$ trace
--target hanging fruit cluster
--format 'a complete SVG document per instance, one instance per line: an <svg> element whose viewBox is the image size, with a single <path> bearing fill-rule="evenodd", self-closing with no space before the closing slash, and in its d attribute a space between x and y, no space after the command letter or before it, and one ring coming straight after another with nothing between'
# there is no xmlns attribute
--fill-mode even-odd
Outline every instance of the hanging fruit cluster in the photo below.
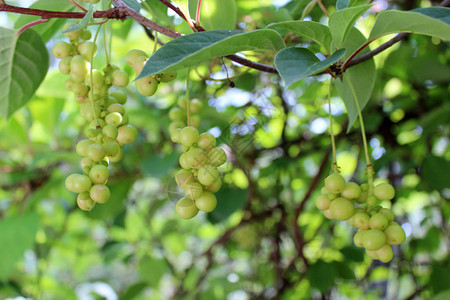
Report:
<svg viewBox="0 0 450 300"><path fill-rule="evenodd" d="M108 65L102 71L93 69L89 65L95 55L97 48L95 42L87 41L92 37L89 30L75 30L64 34L70 41L69 43L62 41L57 42L52 49L54 56L61 59L59 69L61 73L71 76L65 83L66 88L74 93L76 100L81 104L80 111L81 116L89 122L85 130L86 138L79 141L76 146L76 152L84 158L80 162L83 174L73 174L68 176L65 183L67 189L78 194L77 203L82 210L91 210L96 203L104 203L108 201L111 193L106 185L109 177L108 167L110 162L118 162L122 157L122 147L126 144L133 142L137 137L137 129L128 123L128 117L123 106L128 98L124 93L116 91L109 91L112 86L119 87L124 87L128 85L129 79L128 74L115 66ZM65 29L69 28L73 24L66 24Z"/></svg>

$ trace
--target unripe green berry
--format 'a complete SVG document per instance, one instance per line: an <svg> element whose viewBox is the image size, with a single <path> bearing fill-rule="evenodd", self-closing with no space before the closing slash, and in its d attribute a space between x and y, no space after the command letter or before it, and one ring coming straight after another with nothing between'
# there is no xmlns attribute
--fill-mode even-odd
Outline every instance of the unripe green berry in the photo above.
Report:
<svg viewBox="0 0 450 300"><path fill-rule="evenodd" d="M117 103L122 104L122 105L126 103L127 99L127 97L125 93L117 91L113 91L115 92L111 92L109 95L115 99L116 99Z"/></svg>
<svg viewBox="0 0 450 300"><path fill-rule="evenodd" d="M110 191L106 185L102 184L95 184L90 188L89 193L92 200L98 203L106 203L110 198Z"/></svg>
<svg viewBox="0 0 450 300"><path fill-rule="evenodd" d="M125 87L127 86L129 82L129 78L127 73L125 71L119 70L115 70L112 74L112 85L114 86L121 87Z"/></svg>
<svg viewBox="0 0 450 300"><path fill-rule="evenodd" d="M208 163L216 167L220 166L225 163L227 159L225 151L221 148L219 147L215 147L213 148L207 152Z"/></svg>
<svg viewBox="0 0 450 300"><path fill-rule="evenodd" d="M201 193L201 195L195 201L195 205L196 205L198 209L206 212L210 212L214 210L216 208L217 204L217 200L214 194L210 192L205 191Z"/></svg>
<svg viewBox="0 0 450 300"><path fill-rule="evenodd" d="M88 191L92 184L88 176L84 175L76 174L71 174L66 178L65 183L66 188L71 192L80 193L87 191Z"/></svg>
<svg viewBox="0 0 450 300"><path fill-rule="evenodd" d="M83 40L89 40L92 36L91 32L88 30L82 30L80 33L80 38Z"/></svg>
<svg viewBox="0 0 450 300"><path fill-rule="evenodd" d="M88 139L84 139L80 141L79 141L76 146L76 153L81 156L84 157L88 156L87 155L89 146L94 143L90 140Z"/></svg>
<svg viewBox="0 0 450 300"><path fill-rule="evenodd" d="M389 221L384 215L380 213L377 213L372 216L371 217L369 223L371 229L377 229L382 231L388 226L389 222Z"/></svg>
<svg viewBox="0 0 450 300"><path fill-rule="evenodd" d="M116 139L117 142L122 145L124 144L128 144L136 140L137 138L138 133L135 127L131 125L125 125L118 128L118 135Z"/></svg>
<svg viewBox="0 0 450 300"><path fill-rule="evenodd" d="M345 179L339 174L338 173L334 173L325 178L325 184L324 184L326 188L329 192L337 194L342 192L345 189L346 185Z"/></svg>
<svg viewBox="0 0 450 300"><path fill-rule="evenodd" d="M325 210L329 208L331 200L326 197L327 196L322 195L318 197L315 202L316 207L321 210Z"/></svg>
<svg viewBox="0 0 450 300"><path fill-rule="evenodd" d="M151 96L155 94L157 90L158 86L158 83L156 79L152 76L148 76L143 78L142 78L135 81L136 87L139 93L144 96Z"/></svg>
<svg viewBox="0 0 450 300"><path fill-rule="evenodd" d="M207 132L203 132L205 133L200 134L197 142L197 146L202 149L207 151L208 150L209 150L216 146L216 141L215 137L211 134Z"/></svg>
<svg viewBox="0 0 450 300"><path fill-rule="evenodd" d="M330 203L330 208L329 208L334 219L341 221L344 221L352 217L354 212L354 207L353 202L345 198L340 197L335 199Z"/></svg>
<svg viewBox="0 0 450 300"><path fill-rule="evenodd" d="M147 57L146 53L142 51L137 49L133 49L126 53L125 58L128 64L132 67L135 65L137 58L142 57Z"/></svg>
<svg viewBox="0 0 450 300"><path fill-rule="evenodd" d="M379 249L385 245L386 241L385 235L382 231L375 229L369 229L364 233L363 240L363 244L366 249L370 251L374 251Z"/></svg>
<svg viewBox="0 0 450 300"><path fill-rule="evenodd" d="M181 218L186 219L190 219L197 215L197 214L199 210L196 206L193 200L185 197L178 200L178 201L176 205L176 212Z"/></svg>
<svg viewBox="0 0 450 300"><path fill-rule="evenodd" d="M52 51L53 55L56 57L62 59L71 56L72 54L73 49L71 45L63 41L59 41L53 46Z"/></svg>
<svg viewBox="0 0 450 300"><path fill-rule="evenodd" d="M381 183L374 187L373 194L381 201L387 201L393 199L395 195L395 190L391 184L385 183Z"/></svg>
<svg viewBox="0 0 450 300"><path fill-rule="evenodd" d="M216 181L209 185L205 186L204 185L204 190L209 192L214 193L218 192L220 190L222 183L222 181L219 176L216 180Z"/></svg>
<svg viewBox="0 0 450 300"><path fill-rule="evenodd" d="M120 125L122 122L123 117L122 116L120 113L116 112L113 112L106 115L105 120L106 124L111 125L116 127Z"/></svg>
<svg viewBox="0 0 450 300"><path fill-rule="evenodd" d="M357 184L353 182L347 182L346 185L345 189L343 190L341 194L343 197L348 199L351 200L359 198L361 194L361 190L358 184Z"/></svg>
<svg viewBox="0 0 450 300"><path fill-rule="evenodd" d="M210 166L207 165L200 168L198 172L198 180L201 184L206 186L210 185L216 181L219 177L219 173L216 167Z"/></svg>
<svg viewBox="0 0 450 300"><path fill-rule="evenodd" d="M190 146L198 141L199 135L198 131L196 128L189 126L185 126L187 127L182 128L180 133L180 137L179 139L182 145Z"/></svg>
<svg viewBox="0 0 450 300"><path fill-rule="evenodd" d="M98 162L102 161L106 154L106 152L103 146L103 145L96 143L92 144L88 147L87 157L96 162Z"/></svg>
<svg viewBox="0 0 450 300"><path fill-rule="evenodd" d="M97 46L95 43L88 41L84 41L86 42L83 42L78 45L78 50L81 55L88 61L90 61L93 56L97 53Z"/></svg>

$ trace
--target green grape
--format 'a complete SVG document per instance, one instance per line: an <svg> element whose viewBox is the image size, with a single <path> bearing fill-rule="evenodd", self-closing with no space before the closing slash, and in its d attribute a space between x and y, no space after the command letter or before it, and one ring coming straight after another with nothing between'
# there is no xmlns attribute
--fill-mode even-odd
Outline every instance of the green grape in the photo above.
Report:
<svg viewBox="0 0 450 300"><path fill-rule="evenodd" d="M377 259L379 259L377 253L377 251L371 251L366 249L366 255L367 255L373 259L379 260Z"/></svg>
<svg viewBox="0 0 450 300"><path fill-rule="evenodd" d="M322 195L318 197L315 202L316 207L321 210L325 210L329 208L330 204L331 201L324 195Z"/></svg>
<svg viewBox="0 0 450 300"><path fill-rule="evenodd" d="M81 168L88 167L92 167L93 165L93 161L90 159L86 157L84 157L80 162L80 164Z"/></svg>
<svg viewBox="0 0 450 300"><path fill-rule="evenodd" d="M102 130L102 134L107 138L113 140L115 140L116 139L118 135L118 131L117 127L111 124L109 124L106 121L107 125L104 126Z"/></svg>
<svg viewBox="0 0 450 300"><path fill-rule="evenodd" d="M189 104L190 112L194 114L200 112L203 106L202 102L200 100L196 99L192 99Z"/></svg>
<svg viewBox="0 0 450 300"><path fill-rule="evenodd" d="M181 145L180 147L183 152L185 152L189 151L190 147L191 146Z"/></svg>
<svg viewBox="0 0 450 300"><path fill-rule="evenodd" d="M178 128L174 130L170 133L170 135L171 141L175 143L179 142L180 132L181 134L181 130L182 129Z"/></svg>
<svg viewBox="0 0 450 300"><path fill-rule="evenodd" d="M120 150L120 148L119 144L115 141L108 141L103 144L104 150L105 148L106 155L108 159L115 157L119 154Z"/></svg>
<svg viewBox="0 0 450 300"><path fill-rule="evenodd" d="M211 134L207 132L203 132L205 133L200 134L197 142L197 146L202 149L206 151L210 150L211 149L216 146L216 141L215 137Z"/></svg>
<svg viewBox="0 0 450 300"><path fill-rule="evenodd" d="M85 77L88 73L88 69L86 60L80 55L75 55L72 59L70 65L70 73L73 80L77 79L77 82L81 77L81 81L79 81L79 82L83 81Z"/></svg>
<svg viewBox="0 0 450 300"><path fill-rule="evenodd" d="M133 67L134 71L135 69L136 74L140 74L148 59L146 56L141 56L137 58ZM158 82L152 75L152 78L154 78L157 84Z"/></svg>
<svg viewBox="0 0 450 300"><path fill-rule="evenodd" d="M169 112L169 117L171 121L180 121L185 120L186 116L184 111L181 109L177 107L173 107Z"/></svg>
<svg viewBox="0 0 450 300"><path fill-rule="evenodd" d="M72 174L67 177L65 181L65 185L68 190L72 192L79 193L81 193L89 190L92 184L92 183L88 176L84 175L76 174Z"/></svg>
<svg viewBox="0 0 450 300"><path fill-rule="evenodd" d="M97 165L93 167L92 168L89 173L89 177L94 184L105 184L107 181L109 177L109 172L107 167L103 165Z"/></svg>
<svg viewBox="0 0 450 300"><path fill-rule="evenodd" d="M201 118L197 115L193 115L192 117L191 115L190 121L190 125L193 127L199 127L201 122Z"/></svg>
<svg viewBox="0 0 450 300"><path fill-rule="evenodd" d="M88 88L85 84L76 82L73 85L72 90L76 97L85 97L88 93Z"/></svg>
<svg viewBox="0 0 450 300"><path fill-rule="evenodd" d="M371 229L377 229L383 231L388 225L389 221L384 215L380 213L377 213L370 217L369 225Z"/></svg>
<svg viewBox="0 0 450 300"><path fill-rule="evenodd" d="M391 222L388 226L384 231L385 237L386 235L386 242L390 245L398 245L402 243L406 238L406 237L405 233L403 229L399 224L395 222Z"/></svg>
<svg viewBox="0 0 450 300"><path fill-rule="evenodd" d="M92 200L98 203L106 203L110 198L110 191L106 185L102 184L95 184L90 188L89 193Z"/></svg>
<svg viewBox="0 0 450 300"><path fill-rule="evenodd" d="M196 147L190 147L190 149L185 153L186 155L187 164L191 166L193 168L200 168L203 166L207 159L206 153L201 149Z"/></svg>
<svg viewBox="0 0 450 300"><path fill-rule="evenodd" d="M366 192L368 191L369 187L368 183L364 183L360 185L361 191Z"/></svg>
<svg viewBox="0 0 450 300"><path fill-rule="evenodd" d="M71 79L69 79L65 81L65 85L64 83L66 89L71 91L73 89L73 85L76 83Z"/></svg>
<svg viewBox="0 0 450 300"><path fill-rule="evenodd" d="M84 42L83 42L78 45L78 52L88 61L90 61L92 56L95 56L97 52L97 46L95 43L88 41Z"/></svg>
<svg viewBox="0 0 450 300"><path fill-rule="evenodd" d="M177 104L180 108L185 109L187 108L186 103L186 99L184 98L179 98L177 102Z"/></svg>
<svg viewBox="0 0 450 300"><path fill-rule="evenodd" d="M222 148L218 147L214 147L207 152L208 163L216 167L220 166L226 162L227 158L225 151Z"/></svg>
<svg viewBox="0 0 450 300"><path fill-rule="evenodd" d="M112 92L108 95L117 101L117 103L124 105L125 104L127 100L127 96L123 92L116 91Z"/></svg>
<svg viewBox="0 0 450 300"><path fill-rule="evenodd" d="M95 69L93 70L92 71L92 77L89 71L87 75L86 76L85 81L89 86L93 86L95 88L99 89L105 86L104 79L104 77L101 71Z"/></svg>
<svg viewBox="0 0 450 300"><path fill-rule="evenodd" d="M355 199L356 202L360 204L363 204L367 202L368 194L368 192L366 191L361 190L361 193L359 197Z"/></svg>
<svg viewBox="0 0 450 300"><path fill-rule="evenodd" d="M80 33L80 38L83 40L89 40L92 36L91 32L88 30L82 30Z"/></svg>
<svg viewBox="0 0 450 300"><path fill-rule="evenodd" d="M123 116L125 113L125 109L123 105L117 103L113 103L115 104L112 104L107 107L107 111L110 113L115 112L117 112Z"/></svg>
<svg viewBox="0 0 450 300"><path fill-rule="evenodd" d="M195 178L192 172L188 170L184 170L184 169L176 173L175 178L177 185L183 188L188 183L194 182L195 180Z"/></svg>
<svg viewBox="0 0 450 300"><path fill-rule="evenodd" d="M70 74L70 63L72 58L73 57L69 56L62 59L59 64L59 69L61 73L66 74Z"/></svg>
<svg viewBox="0 0 450 300"><path fill-rule="evenodd" d="M354 207L353 202L347 199L340 197L331 201L330 206L329 208L334 219L341 221L343 221L347 220L353 216L354 211Z"/></svg>
<svg viewBox="0 0 450 300"><path fill-rule="evenodd" d="M364 233L363 240L363 244L366 249L370 251L374 251L379 249L386 243L386 239L385 235L382 231L375 229L369 229Z"/></svg>
<svg viewBox="0 0 450 300"><path fill-rule="evenodd" d="M117 162L121 160L123 156L123 153L121 148L119 146L119 150L117 154L113 156L108 156L109 161L112 162Z"/></svg>
<svg viewBox="0 0 450 300"><path fill-rule="evenodd" d="M187 125L182 121L173 121L175 122L171 122L169 126L169 132L170 134L176 130L178 129L182 130L181 129Z"/></svg>
<svg viewBox="0 0 450 300"><path fill-rule="evenodd" d="M159 81L162 82L169 82L173 80L177 77L177 72L175 71L169 71L164 73L159 76Z"/></svg>
<svg viewBox="0 0 450 300"><path fill-rule="evenodd" d="M353 217L354 222L354 226L358 228L358 229L365 230L369 229L370 225L369 226L370 217L369 215L363 212L357 212L359 213L355 213Z"/></svg>
<svg viewBox="0 0 450 300"><path fill-rule="evenodd" d="M378 212L384 215L390 222L394 221L394 217L395 218L393 213L390 209L386 208L383 208Z"/></svg>
<svg viewBox="0 0 450 300"><path fill-rule="evenodd" d="M95 202L90 198L89 193L90 192L82 192L84 193L80 193L77 197L77 204L79 208L85 211L90 211L95 206Z"/></svg>
<svg viewBox="0 0 450 300"><path fill-rule="evenodd" d="M98 162L102 161L106 154L106 152L103 146L104 145L102 145L98 143L94 143L90 145L89 145L86 156L92 160L96 162Z"/></svg>
<svg viewBox="0 0 450 300"><path fill-rule="evenodd" d="M361 193L361 189L360 189L359 185L353 182L348 182L346 185L345 189L341 192L342 197L346 198L350 200L356 199L360 197Z"/></svg>
<svg viewBox="0 0 450 300"><path fill-rule="evenodd" d="M325 188L327 187L322 187L321 189L321 193L322 195L326 195L330 192Z"/></svg>
<svg viewBox="0 0 450 300"><path fill-rule="evenodd" d="M155 94L157 90L158 86L158 81L152 76L149 76L142 78L135 81L136 87L139 93L144 96L151 96Z"/></svg>
<svg viewBox="0 0 450 300"><path fill-rule="evenodd" d="M373 193L379 200L384 201L390 200L394 198L395 194L395 190L391 184L385 183L381 183L374 187Z"/></svg>
<svg viewBox="0 0 450 300"><path fill-rule="evenodd" d="M215 167L208 165L204 166L199 169L197 177L198 177L198 181L203 185L207 186L213 184L219 177L219 173L216 167Z"/></svg>
<svg viewBox="0 0 450 300"><path fill-rule="evenodd" d="M60 41L56 42L52 49L52 52L54 56L61 59L71 56L73 49L71 45L63 41Z"/></svg>
<svg viewBox="0 0 450 300"><path fill-rule="evenodd" d="M146 53L142 51L137 49L132 49L134 50L130 50L125 56L125 58L128 64L132 67L134 67L135 64L137 59L140 57L147 57Z"/></svg>
<svg viewBox="0 0 450 300"><path fill-rule="evenodd" d="M83 168L82 169L84 175L89 175L89 173L91 169L91 167L87 166Z"/></svg>
<svg viewBox="0 0 450 300"><path fill-rule="evenodd" d="M374 196L370 196L368 197L366 203L367 201L368 206L374 206L378 203L378 199Z"/></svg>
<svg viewBox="0 0 450 300"><path fill-rule="evenodd" d="M129 82L129 78L128 74L124 71L120 70L115 70L112 74L112 85L114 86L121 87L125 87L127 86Z"/></svg>
<svg viewBox="0 0 450 300"><path fill-rule="evenodd" d="M127 114L126 113L122 115L122 121L121 125L128 125L129 121L129 118Z"/></svg>
<svg viewBox="0 0 450 300"><path fill-rule="evenodd" d="M196 206L193 200L185 197L178 200L178 201L176 205L176 212L181 218L186 219L190 219L196 216L199 210Z"/></svg>
<svg viewBox="0 0 450 300"><path fill-rule="evenodd" d="M180 137L179 139L182 145L190 146L198 141L199 135L199 133L197 129L193 127L189 126L185 126L187 127L182 128L180 133Z"/></svg>
<svg viewBox="0 0 450 300"><path fill-rule="evenodd" d="M326 195L329 200L333 200L337 198L338 198L338 194L329 193Z"/></svg>
<svg viewBox="0 0 450 300"><path fill-rule="evenodd" d="M204 190L207 191L212 192L210 193L215 193L219 191L221 187L222 183L222 181L219 176L216 181L209 185L205 186L204 185Z"/></svg>
<svg viewBox="0 0 450 300"><path fill-rule="evenodd" d="M330 210L331 209L327 209L323 211L324 216L328 219L333 219L333 216Z"/></svg>
<svg viewBox="0 0 450 300"><path fill-rule="evenodd" d="M391 246L387 244L384 245L384 246L377 250L376 251L376 256L378 257L377 259L385 263L386 263L392 260L393 258L393 251Z"/></svg>
<svg viewBox="0 0 450 300"><path fill-rule="evenodd" d="M120 113L116 112L111 112L113 113L110 113L105 116L105 123L116 128L122 123L123 119L122 115ZM118 132L117 130L117 134L116 137L117 139Z"/></svg>
<svg viewBox="0 0 450 300"><path fill-rule="evenodd" d="M188 160L188 155L187 157L186 153L185 153L181 154L181 155L179 159L179 162L180 166L184 169L191 169L192 167L192 166Z"/></svg>
<svg viewBox="0 0 450 300"><path fill-rule="evenodd" d="M358 230L358 232L354 235L353 240L354 244L358 247L363 247L363 238L366 231L367 230Z"/></svg>
<svg viewBox="0 0 450 300"><path fill-rule="evenodd" d="M338 173L334 173L325 178L325 186L328 191L332 193L336 194L340 193L345 189L346 185L345 179L339 174Z"/></svg>
<svg viewBox="0 0 450 300"><path fill-rule="evenodd" d="M347 220L347 222L350 226L355 227L354 225L354 221L353 216Z"/></svg>
<svg viewBox="0 0 450 300"><path fill-rule="evenodd" d="M195 204L199 210L205 211L206 212L210 212L214 210L216 208L217 204L217 200L214 194L210 192L205 191L203 192L202 192L199 198L195 200Z"/></svg>
<svg viewBox="0 0 450 300"><path fill-rule="evenodd" d="M76 153L81 156L83 157L87 156L89 146L94 143L91 140L87 139L83 139L78 142L76 146Z"/></svg>
<svg viewBox="0 0 450 300"><path fill-rule="evenodd" d="M203 188L201 184L197 182L188 182L184 184L184 189L186 196L187 197L193 200L195 200L199 198L203 191Z"/></svg>
<svg viewBox="0 0 450 300"><path fill-rule="evenodd" d="M137 131L135 127L131 125L124 125L118 128L118 135L116 139L116 141L120 144L128 144L136 140L138 135Z"/></svg>

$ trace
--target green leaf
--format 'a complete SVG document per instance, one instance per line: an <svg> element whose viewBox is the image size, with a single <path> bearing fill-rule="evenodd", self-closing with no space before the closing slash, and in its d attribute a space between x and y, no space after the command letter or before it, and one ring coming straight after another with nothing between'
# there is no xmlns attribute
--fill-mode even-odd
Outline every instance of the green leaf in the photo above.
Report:
<svg viewBox="0 0 450 300"><path fill-rule="evenodd" d="M172 0L183 13L187 18L191 18L192 20L193 16L195 19L195 15L194 15L190 13L195 11L190 7L194 4L195 4L195 8L197 7L196 3L198 2L195 0L195 3L191 0Z"/></svg>
<svg viewBox="0 0 450 300"><path fill-rule="evenodd" d="M330 31L328 26L312 21L287 21L270 25L266 28L277 30L286 30L314 41L321 45L329 53L331 53L331 45L332 39Z"/></svg>
<svg viewBox="0 0 450 300"><path fill-rule="evenodd" d="M71 3L67 1L55 0L38 0L31 5L30 8L54 11L58 11L65 12L72 11L74 7ZM36 32L41 35L42 39L46 42L56 33L60 30L65 21L64 19L58 19L54 18L45 23L40 24L33 27ZM15 23L14 28L18 29L25 25L37 20L41 17L36 16L21 14Z"/></svg>
<svg viewBox="0 0 450 300"><path fill-rule="evenodd" d="M311 287L319 289L321 292L325 292L329 290L334 284L337 273L334 263L330 263L320 260L315 263L315 264L311 265L307 271L307 277L310 283Z"/></svg>
<svg viewBox="0 0 450 300"><path fill-rule="evenodd" d="M123 0L124 3L137 12L139 12L141 8L141 7L140 3L136 0Z"/></svg>
<svg viewBox="0 0 450 300"><path fill-rule="evenodd" d="M336 11L330 15L329 22L329 26L332 37L335 44L338 48L342 48L342 44L346 38L354 24L357 19L372 6L370 5L361 5Z"/></svg>
<svg viewBox="0 0 450 300"><path fill-rule="evenodd" d="M369 36L368 41L373 40L388 34L400 32L407 32L427 35L439 38L443 40L450 40L450 25L444 21L448 21L448 14L450 13L450 8L439 7L431 10L427 9L421 9L420 12L389 10L380 12L377 16L374 24ZM447 16L443 17L441 16L445 14ZM435 15L438 18L434 18Z"/></svg>
<svg viewBox="0 0 450 300"><path fill-rule="evenodd" d="M158 23L170 24L172 21L172 17L167 14L168 7L166 6L158 0L146 0L145 2L147 3L151 10L151 12L153 16L157 22ZM144 5L143 8L147 10L148 10L147 5Z"/></svg>
<svg viewBox="0 0 450 300"><path fill-rule="evenodd" d="M432 300L446 300L450 299L450 289L448 289L435 295L430 299Z"/></svg>
<svg viewBox="0 0 450 300"><path fill-rule="evenodd" d="M282 50L278 53L275 59L275 65L285 83L288 86L306 77L323 71L343 57L346 51L344 48L339 50L329 57L321 61L309 49L296 47L290 47Z"/></svg>
<svg viewBox="0 0 450 300"><path fill-rule="evenodd" d="M151 257L146 257L141 260L139 267L139 273L142 279L149 283L152 286L157 286L168 267L166 261L163 259L159 259Z"/></svg>
<svg viewBox="0 0 450 300"><path fill-rule="evenodd" d="M2 258L0 261L0 280L6 280L10 275L13 270L16 263L21 260L25 251L33 246L36 233L39 227L39 218L37 214L32 213L24 215L6 218L0 222L0 257Z"/></svg>
<svg viewBox="0 0 450 300"><path fill-rule="evenodd" d="M237 12L235 0L204 0L201 2L200 25L209 31L213 30L230 29L235 29L236 27Z"/></svg>
<svg viewBox="0 0 450 300"><path fill-rule="evenodd" d="M197 65L209 59L233 54L237 52L248 50L279 50L285 47L284 43L280 35L274 30L262 29L248 32L240 30L220 30L200 32L195 33L177 38L167 43L152 55L137 78L137 79L162 72L176 70Z"/></svg>
<svg viewBox="0 0 450 300"><path fill-rule="evenodd" d="M91 5L88 11L79 23L77 23L64 30L63 33L66 33L80 30L86 28L88 24L92 19L93 13L94 12L93 7L95 7Z"/></svg>
<svg viewBox="0 0 450 300"><path fill-rule="evenodd" d="M346 70L344 74L351 82L356 94L361 111L362 111L367 104L374 88L376 77L376 70L373 58L350 68ZM345 78L342 80L335 80L335 85L339 94L343 100L346 107L349 120L347 131L348 132L357 118L358 116L358 112L353 95L351 87L347 80ZM360 45L364 43L365 38L361 32L353 27L343 45L347 50L345 58L356 50ZM362 52L362 54L370 50L365 48Z"/></svg>
<svg viewBox="0 0 450 300"><path fill-rule="evenodd" d="M120 294L119 300L124 300L135 299L134 297L138 296L148 285L148 283L144 282L140 282L129 286L121 296Z"/></svg>
<svg viewBox="0 0 450 300"><path fill-rule="evenodd" d="M30 29L26 30L18 37L16 30L0 27L0 67L0 110L3 117L7 118L29 101L44 78L48 70L49 64L48 52L42 39L37 33Z"/></svg>
<svg viewBox="0 0 450 300"><path fill-rule="evenodd" d="M334 261L333 263L337 272L337 276L343 279L349 280L353 280L355 279L355 275L353 270L351 269L347 263Z"/></svg>
<svg viewBox="0 0 450 300"><path fill-rule="evenodd" d="M432 18L437 19L447 24L450 24L450 9L447 7L430 7L426 8L418 8L410 11L414 12L418 12L422 14L426 15Z"/></svg>
<svg viewBox="0 0 450 300"><path fill-rule="evenodd" d="M362 262L364 261L365 253L363 249L355 246L348 246L341 249L340 248L340 252L344 255L347 260L358 262Z"/></svg>
<svg viewBox="0 0 450 300"><path fill-rule="evenodd" d="M430 275L430 284L433 291L436 294L446 290L448 290L448 276L450 272L450 266L448 265L443 264L443 265L434 263L432 267L432 271Z"/></svg>
<svg viewBox="0 0 450 300"><path fill-rule="evenodd" d="M220 190L215 194L217 198L217 206L215 210L208 214L208 220L213 223L221 222L226 219L234 212L239 209L243 208L245 204L247 199L247 195L248 191L240 189L234 189L227 186L222 186Z"/></svg>
<svg viewBox="0 0 450 300"><path fill-rule="evenodd" d="M108 183L111 195L110 200L104 204L96 206L92 211L85 213L90 217L97 219L104 220L114 219L125 207L125 201L127 197L129 191L133 183L132 179L125 179L116 184L112 185Z"/></svg>
<svg viewBox="0 0 450 300"><path fill-rule="evenodd" d="M345 9L345 8L354 6L360 2L362 1L360 0L338 0L336 4L337 11L338 10Z"/></svg>
<svg viewBox="0 0 450 300"><path fill-rule="evenodd" d="M447 177L448 171L450 168L450 161L443 158L432 155L427 155L423 163L423 166L421 171L423 179L427 185L431 190L442 190L446 188L450 188L450 182Z"/></svg>
<svg viewBox="0 0 450 300"><path fill-rule="evenodd" d="M145 175L150 176L157 177L161 177L167 174L178 162L179 154L175 153L170 154L172 155L167 155L162 157L157 154L150 155L142 161L142 169Z"/></svg>

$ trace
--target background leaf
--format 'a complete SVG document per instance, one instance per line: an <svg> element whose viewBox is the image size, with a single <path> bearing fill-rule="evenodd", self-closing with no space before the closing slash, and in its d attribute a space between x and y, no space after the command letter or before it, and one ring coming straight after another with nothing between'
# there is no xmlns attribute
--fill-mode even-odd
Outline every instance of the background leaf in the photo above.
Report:
<svg viewBox="0 0 450 300"><path fill-rule="evenodd" d="M235 0L204 0L201 2L200 25L207 30L236 29L236 20L237 16L236 5Z"/></svg>
<svg viewBox="0 0 450 300"><path fill-rule="evenodd" d="M123 0L123 2L129 6L129 7L138 12L140 11L141 7L140 3L136 0Z"/></svg>
<svg viewBox="0 0 450 300"><path fill-rule="evenodd" d="M363 5L339 10L331 14L328 22L332 38L335 44L339 48L341 48L343 43L350 31L353 25L358 18L372 6L370 5Z"/></svg>
<svg viewBox="0 0 450 300"><path fill-rule="evenodd" d="M59 31L62 26L65 22L65 19L60 19L54 18L45 23L40 24L33 27L33 30L40 34L42 38L45 42L49 40L55 33ZM38 0L31 5L30 8L47 10L56 11L61 11L65 12L72 11L74 7L71 3L67 1L53 0ZM39 19L41 18L37 16L27 15L20 15L20 16L15 23L14 28L18 29L27 24Z"/></svg>
<svg viewBox="0 0 450 300"><path fill-rule="evenodd" d="M263 29L248 32L239 30L222 30L199 32L177 38L166 44L153 54L147 62L137 79L150 75L197 65L211 58L229 55L238 52L248 50L279 50L285 46L281 36L274 30Z"/></svg>
<svg viewBox="0 0 450 300"><path fill-rule="evenodd" d="M354 88L361 111L364 109L369 100L376 81L376 70L373 58L350 68L346 70L344 75L350 80ZM358 116L358 112L352 92L351 88L346 79L334 81L339 94L343 100L346 107L349 120L347 131L349 131ZM361 32L353 27L343 45L347 49L347 53L344 57L344 60L360 46L358 45L364 44L365 38ZM370 50L366 47L361 54Z"/></svg>
<svg viewBox="0 0 450 300"><path fill-rule="evenodd" d="M12 217L4 219L0 223L0 255L2 258L0 261L0 279L3 280L7 279L13 270L15 265L23 256L25 250L31 248L34 243L36 233L39 227L39 218L37 214L32 213L19 216Z"/></svg>
<svg viewBox="0 0 450 300"><path fill-rule="evenodd" d="M94 6L90 6L89 10L87 11L85 15L80 22L73 25L62 32L65 33L66 33L80 30L86 28L88 24L92 19L93 14L94 10Z"/></svg>
<svg viewBox="0 0 450 300"><path fill-rule="evenodd" d="M248 191L246 190L231 188L228 186L222 186L220 190L215 194L217 198L217 206L215 210L208 214L208 220L213 223L221 222L227 219L231 214L237 210L242 208L245 204L247 199L247 195Z"/></svg>
<svg viewBox="0 0 450 300"><path fill-rule="evenodd" d="M332 39L330 31L328 26L312 21L287 21L270 25L266 28L277 30L285 30L315 41L321 45L329 53L331 53L331 43Z"/></svg>
<svg viewBox="0 0 450 300"><path fill-rule="evenodd" d="M0 60L3 64L0 64L0 100L0 110L3 117L7 118L29 101L43 80L47 72L49 65L48 53L41 37L37 33L30 29L26 30L17 38L17 31L0 27Z"/></svg>
<svg viewBox="0 0 450 300"><path fill-rule="evenodd" d="M345 49L340 49L331 56L321 61L309 50L305 48L293 47L282 49L275 58L275 64L280 74L287 86L288 86L306 77L323 71L343 57L346 51Z"/></svg>
<svg viewBox="0 0 450 300"><path fill-rule="evenodd" d="M403 11L389 10L381 12L377 15L375 22L369 36L368 41L370 41L388 34L400 32L409 32L427 35L439 38L443 40L450 40L450 25L446 24L443 20L448 21L448 17L441 18L441 15L450 15L450 8L438 7L431 9L422 9L418 12L410 11ZM436 16L440 19L436 19L430 16Z"/></svg>
<svg viewBox="0 0 450 300"><path fill-rule="evenodd" d="M438 190L440 191L446 188L450 188L450 182L445 174L448 174L448 170L450 169L450 161L446 160L445 158L439 157L432 155L428 155L425 159L421 172L424 179L428 187L432 190Z"/></svg>

